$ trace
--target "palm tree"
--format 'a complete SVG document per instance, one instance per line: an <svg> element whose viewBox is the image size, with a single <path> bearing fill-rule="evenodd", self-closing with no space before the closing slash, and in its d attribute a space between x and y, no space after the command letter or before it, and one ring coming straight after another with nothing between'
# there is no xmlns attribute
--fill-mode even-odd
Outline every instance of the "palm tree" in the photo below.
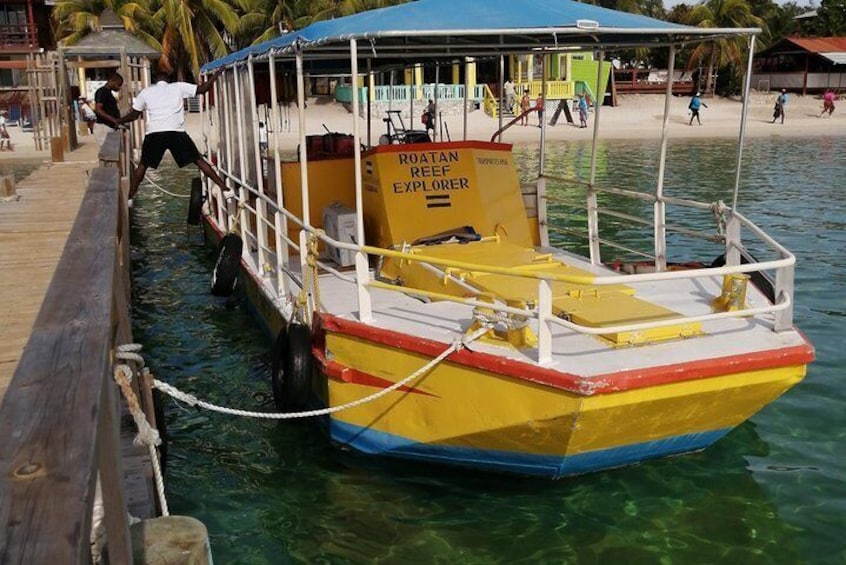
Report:
<svg viewBox="0 0 846 565"><path fill-rule="evenodd" d="M739 28L760 27L766 29L766 23L751 12L749 5L745 0L706 0L692 8L686 17L686 24L706 28ZM693 49L687 64L688 71L705 63L707 68L706 84L704 90L713 94L715 86L713 82L714 70L732 65L737 69L742 68L745 39L741 37L719 39L700 43Z"/></svg>
<svg viewBox="0 0 846 565"><path fill-rule="evenodd" d="M154 13L151 24L161 38L162 53L159 65L162 70L171 72L175 70L179 79L184 78L189 69L197 78L201 64L213 58L222 57L229 52L230 46L225 38L227 34L234 37L239 27L239 18L233 5L225 0L152 0L154 4Z"/></svg>
<svg viewBox="0 0 846 565"><path fill-rule="evenodd" d="M102 29L100 18L104 11L111 10L122 22L125 30L157 49L161 48L160 42L150 33L149 25L151 14L145 0L134 1L130 0L59 0L53 8L52 16L55 26L55 37L65 45L73 45L91 32Z"/></svg>

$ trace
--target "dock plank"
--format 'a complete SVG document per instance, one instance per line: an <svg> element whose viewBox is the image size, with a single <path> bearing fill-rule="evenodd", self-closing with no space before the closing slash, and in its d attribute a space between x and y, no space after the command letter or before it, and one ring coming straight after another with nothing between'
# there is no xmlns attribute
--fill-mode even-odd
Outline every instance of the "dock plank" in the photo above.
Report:
<svg viewBox="0 0 846 565"><path fill-rule="evenodd" d="M67 163L61 166L46 164L18 183L16 189L20 198L16 201L0 204L0 402L3 397L22 353L79 209L91 169L96 167L97 148L95 144L88 144L69 154Z"/></svg>
<svg viewBox="0 0 846 565"><path fill-rule="evenodd" d="M33 354L24 359L27 367L19 367L24 350L40 351L36 358L44 358L53 339L72 344L58 364L74 367L74 372L85 374L84 368L102 365L103 360L89 353L90 344L101 340L103 327L110 333L111 319L96 328L71 323L60 327L44 327L44 310L74 319L74 313L84 304L95 304L106 293L101 281L87 281L83 274L91 265L75 266L59 262L66 246L86 247L102 244L98 239L68 241L92 176L101 164L96 158L98 149L92 142L65 156L70 160L60 164L47 163L16 185L19 200L0 204L0 403L16 371L21 372L33 383L25 383L23 397L43 389L47 374L31 366ZM119 465L128 510L132 515L144 518L154 517L155 508L149 454L131 443L136 431L122 427L120 437L122 461ZM14 531L6 531L7 540L35 534L49 523L68 534L49 549L36 544L28 548L41 558L61 547L62 559L70 548L87 550L87 540L70 541L86 529L79 522L91 512L78 507L39 512L36 522L25 524L4 520L5 525L16 523ZM22 406L3 404L4 423L14 422L15 435L20 435L58 411L55 402L83 403L95 392L77 384L63 383L60 388L67 390L38 400L26 398ZM69 438L92 433L91 422L78 422L79 426L69 426L63 438L41 437L26 459L43 461L48 476L67 472L59 462L87 457L82 453L70 453L66 446L86 444ZM49 286L66 282L67 277L76 278L70 284L80 287L79 302L44 304ZM57 499L82 501L81 493L92 487L78 475L73 475L66 483L53 481ZM29 488L6 482L5 509L21 509L38 489L36 480ZM101 232L102 227L90 225L83 228L82 235ZM18 468L20 461L10 461L5 453L2 458L9 468ZM0 435L0 442L5 442L11 429L7 426ZM50 371L66 372L53 363ZM40 330L34 334L38 319L42 320ZM67 523L56 520L62 514ZM94 294L82 292L85 286Z"/></svg>

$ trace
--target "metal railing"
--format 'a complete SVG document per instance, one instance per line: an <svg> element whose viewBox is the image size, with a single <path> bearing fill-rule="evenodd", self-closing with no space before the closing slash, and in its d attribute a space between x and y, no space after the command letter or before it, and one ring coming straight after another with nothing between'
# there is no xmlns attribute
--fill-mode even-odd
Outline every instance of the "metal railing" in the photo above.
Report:
<svg viewBox="0 0 846 565"><path fill-rule="evenodd" d="M435 98L435 84L425 84L423 85L384 85L376 86L371 89L367 87L359 87L359 101L366 101L369 95L372 102L408 102L412 100L426 100ZM437 100L464 100L465 85L437 84ZM352 103L352 85L339 85L335 87L334 96L335 100L342 103ZM473 88L472 95L469 99L475 101L481 100L484 95L484 85L477 85Z"/></svg>
<svg viewBox="0 0 846 565"><path fill-rule="evenodd" d="M552 357L551 331L555 324L584 335L601 335L634 331L774 313L773 328L776 332L792 329L792 307L794 255L744 216L721 204L711 204L663 196L663 202L709 211L719 206L720 212L729 216L724 238L675 225L677 231L696 237L725 240L727 266L677 271L595 276L564 275L479 264L427 256L423 253L412 253L338 241L305 223L297 216L266 195L258 193L255 186L241 182L235 175L227 174L229 178L253 198L266 203L275 222L265 221L266 226L278 226L280 216L300 227L299 243L285 236L286 248L301 251L309 234L318 238L324 245L356 252L356 273L354 279L344 276L344 280L356 284L359 303L359 315L362 322L373 320L371 290L376 289L459 303L474 307L482 307L536 321L538 325L537 363L544 364L550 362ZM775 301L772 305L699 315L682 315L661 321L601 327L584 326L553 314L550 282L559 282L598 287L613 285L688 280L775 270ZM529 308L513 308L499 302L492 304L482 301L372 280L367 256L390 258L427 265L438 270L446 277L456 271L496 274L538 280L537 304ZM745 250L740 240L740 227L746 228L777 255L777 259L755 263L740 264L740 254ZM282 277L291 277L290 260L277 245L275 249L264 248L269 269L257 269L265 277L275 272L278 278L275 289L288 288ZM646 201L654 201L656 196L629 190L605 187L596 191L628 196ZM260 238L251 229L252 222L248 220L241 226L247 240L256 243ZM240 206L242 213L256 214L253 206ZM653 223L644 218L639 223ZM623 249L632 250L618 244Z"/></svg>
<svg viewBox="0 0 846 565"><path fill-rule="evenodd" d="M359 319L363 324L373 321L372 290L379 289L479 306L536 321L539 334L537 361L543 364L551 360L551 334L553 326L560 325L578 333L589 335L634 331L688 323L773 314L772 328L776 331L792 329L793 255L735 210L724 205L698 202L646 194L624 189L604 188L609 193L630 196L652 202L656 209L661 208L661 232L652 234L657 255L659 241L663 255L656 262L656 272L630 275L572 276L449 260L413 253L337 241L310 225L307 152L298 164L302 181L297 193L304 210L301 219L287 209L283 196L281 166L277 159L272 166L276 189L275 199L263 193L263 175L256 175L256 182L247 182L243 122L254 115L254 101L250 107L239 99L239 89L234 89L235 113L221 109L231 108L230 87L215 88L217 123L225 125L224 144L212 152L236 199L229 202L217 187L210 187L212 213L223 230L237 222L257 254L254 258L249 245L245 246L245 258L277 293L276 304L286 304L284 296L293 292L292 286L301 286L290 267L293 250L298 250L301 272L306 272L306 243L309 237L316 237L326 246L353 252L355 257L355 276L351 279L345 275L342 279L355 285ZM775 296L772 305L699 315L680 315L670 320L599 328L582 326L553 314L550 283L555 281L594 287L623 284L654 283L715 277L775 270ZM499 303L494 304L372 280L370 256L416 262L449 275L450 270L496 274L537 280L537 301L529 307L516 308ZM723 239L727 266L681 271L665 271L664 210L666 204L677 204L710 211L716 210L726 218ZM600 265L596 194L600 190L592 181L578 181L587 187L588 224L590 231L590 260L595 265ZM742 264L740 258L744 250L740 231L745 228L774 252L778 258L760 263ZM355 145L357 241L364 241L360 148ZM545 238L547 222L543 214L547 198L539 187L550 178L542 173L538 181L538 218L541 240ZM499 101L487 85L483 85L485 110L498 109ZM352 89L354 136L357 128L359 90ZM641 223L633 213L615 212L619 219ZM305 117L300 113L300 145L305 146ZM288 235L289 223L299 231L298 242ZM276 246L268 245L271 217ZM357 61L355 41L351 39L351 61ZM357 84L358 70L353 64L351 82ZM298 95L302 107L305 87L298 85ZM271 56L269 63L273 88L274 61ZM253 151L258 155L258 142L254 139ZM241 154L236 161L235 149ZM698 230L687 230L691 236Z"/></svg>

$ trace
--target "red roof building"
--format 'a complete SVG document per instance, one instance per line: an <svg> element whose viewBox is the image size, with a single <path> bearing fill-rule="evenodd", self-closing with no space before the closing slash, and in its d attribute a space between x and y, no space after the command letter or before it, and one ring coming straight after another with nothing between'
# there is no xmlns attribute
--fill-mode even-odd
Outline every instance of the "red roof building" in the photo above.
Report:
<svg viewBox="0 0 846 565"><path fill-rule="evenodd" d="M752 87L763 91L785 89L803 94L821 92L830 89L840 92L846 89L846 37L823 37L819 38L787 37L755 56L752 81Z"/></svg>

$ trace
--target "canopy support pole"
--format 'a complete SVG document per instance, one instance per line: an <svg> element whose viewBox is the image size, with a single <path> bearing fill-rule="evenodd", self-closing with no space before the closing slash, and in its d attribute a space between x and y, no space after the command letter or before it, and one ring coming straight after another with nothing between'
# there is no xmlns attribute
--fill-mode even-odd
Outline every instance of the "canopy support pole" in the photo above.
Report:
<svg viewBox="0 0 846 565"><path fill-rule="evenodd" d="M372 128L371 121L371 102L373 95L373 87L374 81L371 66L371 60L369 57L366 62L367 64L367 147L372 147L372 139L371 132Z"/></svg>
<svg viewBox="0 0 846 565"><path fill-rule="evenodd" d="M468 58L465 56L464 73L464 85L463 108L463 140L466 141L468 133L468 113L469 87Z"/></svg>
<svg viewBox="0 0 846 565"><path fill-rule="evenodd" d="M302 211L303 215L302 220L305 226L311 226L310 219L309 193L308 172L308 161L306 139L305 98L305 93L303 63L303 57L301 49L298 46L296 54L296 68L299 138L299 153L301 184ZM301 263L305 258L305 250L301 248L300 253Z"/></svg>
<svg viewBox="0 0 846 565"><path fill-rule="evenodd" d="M665 174L670 110L670 105L672 97L673 78L676 48L674 44L669 47L668 76L665 94L664 108L657 183L653 208L654 223L653 227L654 235L654 243L655 267L656 271L665 271L667 264L666 231L666 206L663 200L663 191Z"/></svg>
<svg viewBox="0 0 846 565"><path fill-rule="evenodd" d="M541 58L542 75L540 95L544 104L538 111L539 126L541 130L540 141L539 169L539 176L542 177L545 173L545 151L546 129L545 109L546 101L547 78L546 77L546 62L547 56L542 53Z"/></svg>
<svg viewBox="0 0 846 565"><path fill-rule="evenodd" d="M289 257L289 248L287 239L282 236L288 234L288 226L287 217L279 211L285 207L284 194L282 189L281 166L279 159L279 136L276 130L281 127L277 95L275 57L272 50L268 57L271 98L271 118L273 125L273 151L272 155L274 172L274 182L277 210L274 215L275 246L277 258L276 266L277 276L277 294L284 296L288 294L289 282L286 269Z"/></svg>
<svg viewBox="0 0 846 565"><path fill-rule="evenodd" d="M232 145L233 138L232 131L232 113L224 109L223 113L225 129L225 135L221 136L224 143L224 148L226 153L225 170L227 174L227 186L232 174L234 157ZM223 108L227 109L231 107L229 101L229 92L231 83L234 83L236 72L232 67L231 72L232 80L226 80L226 70L223 74L223 80L220 85L223 93ZM233 218L229 218L229 202L224 200L224 204L227 209L227 223L223 225L226 230L231 229Z"/></svg>
<svg viewBox="0 0 846 565"><path fill-rule="evenodd" d="M264 186L264 163L260 148L258 107L255 92L255 79L253 55L248 56L248 75L250 84L248 89L249 103L249 108L252 118L252 135L255 170L255 180L258 194L256 200L256 236L258 240L257 248L258 260L262 277L268 276L263 267L268 264L267 259L267 250L268 228L265 218L267 214L266 204L263 198L265 193ZM265 133L267 128L265 124Z"/></svg>
<svg viewBox="0 0 846 565"><path fill-rule="evenodd" d="M547 85L547 54L542 54L542 77L541 94L543 97L543 106L539 113L539 123L541 128L538 176L536 188L536 201L538 228L538 234L539 244L543 247L549 247L549 242L547 212L547 196L545 172L545 154L546 132L547 122L545 114Z"/></svg>
<svg viewBox="0 0 846 565"><path fill-rule="evenodd" d="M435 81L433 99L434 97L434 114L431 119L437 123L438 127L442 129L442 125L438 113L438 96L439 74L439 63L435 62ZM438 135L438 132L437 128L433 127L433 141L441 141L442 136Z"/></svg>
<svg viewBox="0 0 846 565"><path fill-rule="evenodd" d="M410 68L410 72L409 99L409 128L413 128L414 113L413 109L414 103L414 99L416 96L416 80L417 72L416 72L418 65L416 64Z"/></svg>
<svg viewBox="0 0 846 565"><path fill-rule="evenodd" d="M356 214L356 239L355 244L359 246L355 259L357 288L359 307L359 318L361 322L366 323L373 320L369 286L369 268L367 255L360 248L365 244L363 211L363 201L360 134L358 88L358 64L357 43L356 39L350 39L350 49L352 82L354 86L352 92L354 152L354 167Z"/></svg>
<svg viewBox="0 0 846 565"><path fill-rule="evenodd" d="M749 104L749 98L752 76L752 70L756 37L753 33L749 39L748 57L746 73L744 83L743 100L741 120L739 135L737 161L735 180L732 202L732 211L736 210L742 169L742 160Z"/></svg>
<svg viewBox="0 0 846 565"><path fill-rule="evenodd" d="M498 99L498 131L502 131L503 127L503 110L502 95L504 87L504 57L500 54L499 61L499 78L498 82L499 86Z"/></svg>
<svg viewBox="0 0 846 565"><path fill-rule="evenodd" d="M242 234L250 237L249 224L246 205L249 200L248 192L245 186L247 180L246 167L246 162L247 158L246 153L244 127L244 104L242 98L241 86L242 76L237 70L237 65L236 63L234 77L234 87L236 130L237 136L236 141L238 146L239 168L238 190L240 207L240 225ZM243 247L242 253L249 253L249 244Z"/></svg>
<svg viewBox="0 0 846 565"><path fill-rule="evenodd" d="M591 263L596 265L601 263L599 229L598 206L597 192L595 186L600 110L605 95L599 92L601 83L603 63L605 54L604 50L599 51L597 77L597 91L594 103L595 112L590 165L590 171L587 202L588 216L589 246Z"/></svg>

